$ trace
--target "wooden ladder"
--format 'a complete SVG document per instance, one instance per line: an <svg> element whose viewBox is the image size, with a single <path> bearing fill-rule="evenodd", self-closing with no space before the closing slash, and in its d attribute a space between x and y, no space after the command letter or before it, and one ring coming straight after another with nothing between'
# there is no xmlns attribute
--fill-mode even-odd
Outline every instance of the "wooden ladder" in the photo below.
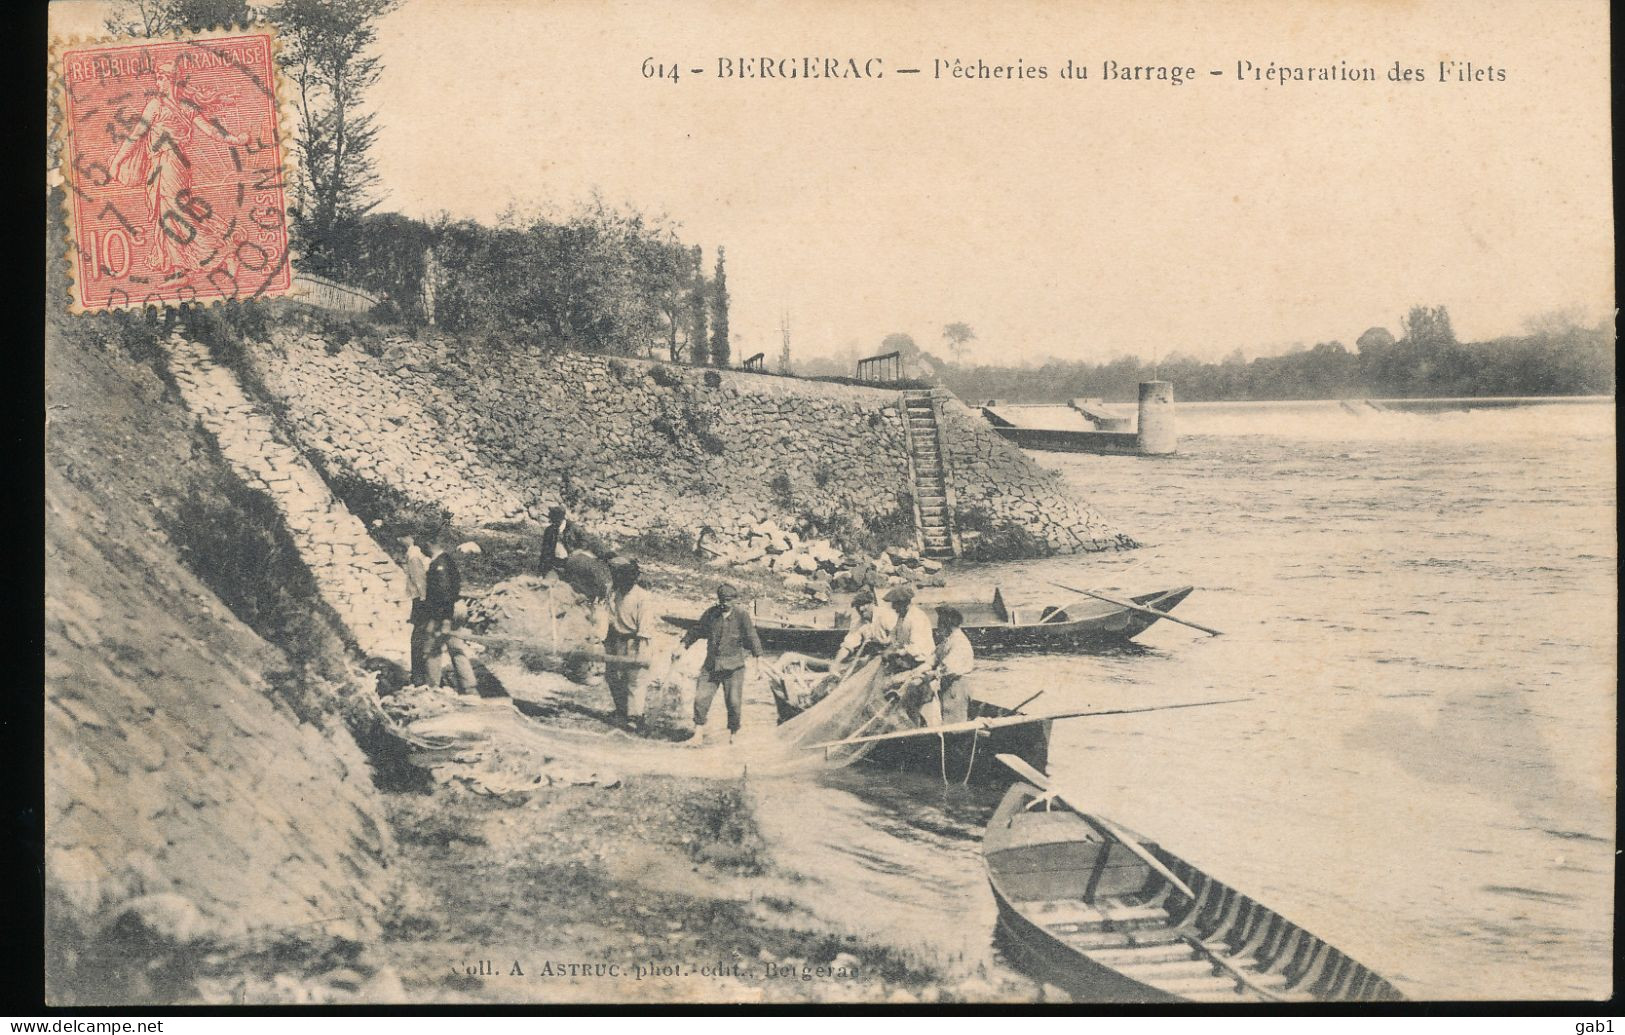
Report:
<svg viewBox="0 0 1625 1035"><path fill-rule="evenodd" d="M932 390L904 390L901 409L909 458L910 473L914 488L916 524L921 554L935 558L952 558L960 555L960 539L953 521L954 496L950 462L942 441L940 400Z"/></svg>

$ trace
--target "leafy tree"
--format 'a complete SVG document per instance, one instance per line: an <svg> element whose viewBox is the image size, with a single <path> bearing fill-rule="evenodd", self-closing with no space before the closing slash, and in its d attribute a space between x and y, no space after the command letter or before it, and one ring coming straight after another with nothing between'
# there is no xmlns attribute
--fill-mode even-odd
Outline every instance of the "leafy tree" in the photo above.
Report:
<svg viewBox="0 0 1625 1035"><path fill-rule="evenodd" d="M711 353L710 359L713 366L728 367L730 363L731 349L728 314L729 300L726 281L724 248L719 245L717 249L717 257L711 292L712 316Z"/></svg>
<svg viewBox="0 0 1625 1035"><path fill-rule="evenodd" d="M376 38L376 22L396 7L399 0L283 0L270 11L286 42L279 61L292 80L298 119L296 146L300 161L294 191L301 256L310 267L332 271L344 261L341 256L353 243L348 239L359 220L381 200L376 193L379 180L371 153L377 131L374 113L362 110L366 92L379 80L379 62L370 52Z"/></svg>
<svg viewBox="0 0 1625 1035"><path fill-rule="evenodd" d="M651 300L658 311L667 357L671 362L680 362L689 346L686 336L686 302L691 280L690 253L677 239L674 228L662 225L649 227L649 232L635 237L630 244L635 276L647 283Z"/></svg>
<svg viewBox="0 0 1625 1035"><path fill-rule="evenodd" d="M709 286L703 271L703 249L696 244L691 251L691 278L688 299L690 362L696 365L706 365L710 358L708 322Z"/></svg>
<svg viewBox="0 0 1625 1035"><path fill-rule="evenodd" d="M379 294L391 300L407 321L414 324L429 315L421 312L427 254L437 241L437 231L428 223L397 213L372 213L359 221L350 239L350 245L343 254L335 257L334 273L340 280Z"/></svg>
<svg viewBox="0 0 1625 1035"><path fill-rule="evenodd" d="M942 336L948 347L951 354L956 362L962 362L964 353L970 342L976 339L976 332L965 322L953 322L944 326Z"/></svg>
<svg viewBox="0 0 1625 1035"><path fill-rule="evenodd" d="M1414 346L1454 346L1457 342L1446 307L1413 306L1401 322L1403 333L1403 341Z"/></svg>

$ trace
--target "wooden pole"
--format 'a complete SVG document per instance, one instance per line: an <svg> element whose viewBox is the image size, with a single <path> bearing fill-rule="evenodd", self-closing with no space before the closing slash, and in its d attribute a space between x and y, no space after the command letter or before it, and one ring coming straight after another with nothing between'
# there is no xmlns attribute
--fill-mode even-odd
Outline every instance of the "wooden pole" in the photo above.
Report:
<svg viewBox="0 0 1625 1035"><path fill-rule="evenodd" d="M1073 806L1075 813L1109 838L1117 841L1144 861L1182 893L1194 902L1197 897L1192 889L1136 840L1109 820L1085 812ZM1051 800L1064 801L1052 788L1047 776L1016 756L1008 754L998 754L996 758L1041 791L1045 791Z"/></svg>
<svg viewBox="0 0 1625 1035"><path fill-rule="evenodd" d="M537 642L515 638L472 633L462 630L447 634L482 643L523 647L547 655L573 659L601 662L608 665L642 668L651 668L651 662L646 658L607 654L603 652L581 649L556 650Z"/></svg>
<svg viewBox="0 0 1625 1035"><path fill-rule="evenodd" d="M1174 616L1170 613L1143 606L1130 601L1125 601L1090 590L1082 590L1055 582L1051 584L1068 591L1095 598L1124 608L1197 629L1214 636L1223 635L1222 631Z"/></svg>

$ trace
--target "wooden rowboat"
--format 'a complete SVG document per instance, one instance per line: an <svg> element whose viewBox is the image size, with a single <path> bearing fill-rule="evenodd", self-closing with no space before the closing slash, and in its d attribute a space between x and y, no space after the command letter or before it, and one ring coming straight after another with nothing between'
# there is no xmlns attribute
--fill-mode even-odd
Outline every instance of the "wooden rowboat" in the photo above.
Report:
<svg viewBox="0 0 1625 1035"><path fill-rule="evenodd" d="M1157 622L1157 616L1095 599L1069 603L1057 614L1053 608L1013 608L1006 606L1001 593L996 591L991 602L920 601L929 615L939 603L950 603L965 616L963 631L978 654L1028 650L1077 651L1101 650L1121 646ZM802 623L759 617L754 621L765 651L794 652L819 657L833 657L850 629L843 626ZM1167 613L1194 590L1188 586L1138 595L1129 599L1141 608ZM664 615L664 621L686 632L697 626L698 617Z"/></svg>
<svg viewBox="0 0 1625 1035"><path fill-rule="evenodd" d="M989 823L983 842L984 862L998 907L1003 939L1018 964L1079 998L1116 1002L1193 1001L1226 1003L1358 1001L1393 1001L1405 998L1392 984L1328 943L1165 850L1082 813L1022 781L1008 790ZM1128 845L1131 840L1192 893L1188 895Z"/></svg>

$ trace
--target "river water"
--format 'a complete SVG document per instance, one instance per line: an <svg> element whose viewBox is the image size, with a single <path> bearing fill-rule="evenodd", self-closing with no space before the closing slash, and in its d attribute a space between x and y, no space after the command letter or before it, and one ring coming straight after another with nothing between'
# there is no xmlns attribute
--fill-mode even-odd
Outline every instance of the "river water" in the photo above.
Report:
<svg viewBox="0 0 1625 1035"><path fill-rule="evenodd" d="M1594 998L1610 994L1615 832L1616 545L1613 404L1580 403L1464 412L1348 414L1335 403L1182 405L1180 454L1165 459L1033 453L1144 545L1124 554L959 568L952 591L1041 601L1045 581L1130 591L1196 584L1177 614L1226 631L1216 638L1163 621L1139 638L1145 649L1104 657L1031 656L983 662L979 678L1048 693L1036 707L1118 707L1245 696L1243 704L1057 722L1051 775L1073 799L1147 836L1343 948L1416 998ZM993 944L995 914L977 848L991 802L983 795L859 767L796 789L768 784L757 793L765 826L795 865L830 892L817 897L832 920L906 944L965 981L969 995L1025 995Z"/></svg>

